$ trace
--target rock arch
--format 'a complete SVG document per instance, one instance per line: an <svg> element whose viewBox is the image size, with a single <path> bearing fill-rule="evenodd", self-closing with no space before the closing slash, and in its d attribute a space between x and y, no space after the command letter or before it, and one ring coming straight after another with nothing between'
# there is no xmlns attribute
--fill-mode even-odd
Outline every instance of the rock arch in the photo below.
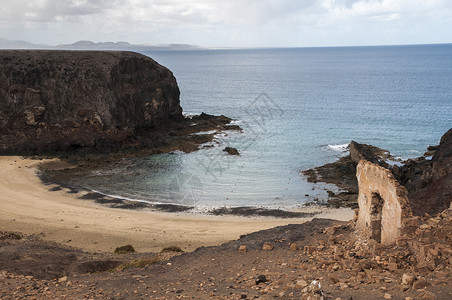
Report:
<svg viewBox="0 0 452 300"><path fill-rule="evenodd" d="M383 244L393 244L402 233L403 219L410 216L411 214L408 204L407 190L397 181L392 173L387 169L366 160L361 160L357 166L357 175L359 190L358 202L359 206L359 211L356 226L359 232L366 238L371 238Z"/></svg>

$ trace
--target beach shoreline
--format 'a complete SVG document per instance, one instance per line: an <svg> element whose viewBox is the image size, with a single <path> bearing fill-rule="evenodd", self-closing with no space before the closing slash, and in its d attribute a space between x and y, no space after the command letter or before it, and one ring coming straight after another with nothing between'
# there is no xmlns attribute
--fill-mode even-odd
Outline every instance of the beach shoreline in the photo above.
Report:
<svg viewBox="0 0 452 300"><path fill-rule="evenodd" d="M303 223L313 218L293 218L287 219L264 217L215 216L196 214L159 212L144 210L133 210L109 208L90 201L78 199L85 191L75 192L64 188L52 190L52 184L44 184L37 175L39 166L45 163L60 164L60 159L47 159L39 160L13 156L1 156L0 161L0 229L7 231L13 231L37 235L43 239L82 249L89 252L110 252L120 245L132 244L138 252L154 252L171 245L176 245L189 252L199 247L218 245L238 238L244 234L283 225ZM324 211L315 217L349 220L353 217L353 211L345 209L307 208L311 212L316 209Z"/></svg>

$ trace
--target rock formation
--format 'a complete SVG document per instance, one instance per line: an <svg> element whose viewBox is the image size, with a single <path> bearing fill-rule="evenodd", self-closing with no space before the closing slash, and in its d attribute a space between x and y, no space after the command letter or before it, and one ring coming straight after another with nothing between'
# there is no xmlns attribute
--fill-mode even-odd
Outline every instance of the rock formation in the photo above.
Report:
<svg viewBox="0 0 452 300"><path fill-rule="evenodd" d="M0 55L0 154L13 153L17 154L67 150L83 147L97 148L116 147L126 143L136 143L135 130L155 127L171 119L183 118L179 100L179 90L174 76L169 70L148 57L132 52L48 51L1 50Z"/></svg>
<svg viewBox="0 0 452 300"><path fill-rule="evenodd" d="M356 165L363 159L385 168L392 172L396 180L407 189L410 208L414 215L422 216L426 213L433 215L448 209L452 200L452 128L443 135L439 146L429 146L428 150L424 156L402 162L401 166L388 164L386 160L395 160L388 151L370 145L360 144L353 141L349 144L350 155L341 158L335 162L311 169L302 171L309 182L323 182L337 185L342 191L336 194L330 191L329 195L328 204L337 207L343 206L357 208L358 185L356 179ZM432 160L428 159L432 155Z"/></svg>
<svg viewBox="0 0 452 300"><path fill-rule="evenodd" d="M422 157L413 160L409 160L401 167L394 167L392 170L396 177L407 189L409 193L410 204L414 214L421 216L427 213L432 215L440 212L449 207L452 200L452 128L442 136L439 147L433 147L436 149L431 160L428 160Z"/></svg>
<svg viewBox="0 0 452 300"><path fill-rule="evenodd" d="M360 160L366 160L384 167L389 167L385 160L393 158L388 151L371 145L357 143L352 140L348 147L350 154L344 157L342 157L336 162L326 164L322 166L307 170L302 171L303 174L307 176L307 180L314 183L319 182L324 182L338 186L342 191L336 194L331 191L328 191L329 195L328 204L334 207L346 206L345 207L357 208L358 184L356 176L356 167Z"/></svg>
<svg viewBox="0 0 452 300"><path fill-rule="evenodd" d="M388 165L386 161L387 159L391 159L392 157L388 151L371 145L363 144L358 143L352 140L348 147L349 148L350 156L351 161L357 165L363 159L382 166L387 167Z"/></svg>
<svg viewBox="0 0 452 300"><path fill-rule="evenodd" d="M390 244L395 242L398 237L402 234L403 219L411 216L411 212L409 208L409 202L406 189L397 181L392 173L387 169L366 160L361 160L357 166L357 171L356 175L358 180L359 190L358 202L359 206L359 212L356 227L364 237L373 239L384 244Z"/></svg>

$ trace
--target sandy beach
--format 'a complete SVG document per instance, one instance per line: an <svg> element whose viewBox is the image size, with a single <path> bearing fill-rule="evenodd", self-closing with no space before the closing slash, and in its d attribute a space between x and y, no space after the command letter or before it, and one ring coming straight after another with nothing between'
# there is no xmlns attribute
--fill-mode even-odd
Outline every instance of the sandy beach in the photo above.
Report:
<svg viewBox="0 0 452 300"><path fill-rule="evenodd" d="M51 162L58 164L59 160L35 160L12 156L2 156L0 160L0 229L8 231L17 231L27 234L35 234L44 239L79 248L92 252L110 252L120 245L132 244L138 252L151 251L160 251L164 246L176 245L189 252L199 247L216 245L239 238L240 235L277 226L305 222L310 219L280 219L264 217L253 218L245 217L217 216L183 213L172 213L108 208L88 200L77 199L85 192L70 194L67 190L49 191L53 186L43 184L37 175L39 165ZM323 214L316 216L341 220L350 220L355 212L349 209L323 209Z"/></svg>

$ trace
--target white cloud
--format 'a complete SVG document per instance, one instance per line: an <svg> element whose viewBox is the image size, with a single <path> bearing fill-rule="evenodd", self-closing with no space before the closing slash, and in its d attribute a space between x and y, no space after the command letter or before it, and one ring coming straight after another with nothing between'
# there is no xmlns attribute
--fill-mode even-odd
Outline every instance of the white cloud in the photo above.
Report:
<svg viewBox="0 0 452 300"><path fill-rule="evenodd" d="M15 22L19 21L40 22L52 22L60 20L77 20L77 17L96 14L100 14L107 9L109 3L115 3L115 1L94 0L60 0L56 1L48 0L15 0L2 4L2 9L0 13L0 19Z"/></svg>
<svg viewBox="0 0 452 300"><path fill-rule="evenodd" d="M134 42L166 43L170 42L193 43L212 46L275 46L333 45L348 44L354 40L356 44L362 43L381 44L390 41L385 35L389 34L397 41L404 43L416 42L423 39L416 34L422 33L426 42L438 41L449 42L451 37L444 28L452 26L452 1L442 0L240 0L219 1L212 0L14 0L3 3L0 12L0 37L19 39L27 38L33 42L41 41L49 43L68 42L84 39L91 39L96 41L117 40L126 40Z"/></svg>

